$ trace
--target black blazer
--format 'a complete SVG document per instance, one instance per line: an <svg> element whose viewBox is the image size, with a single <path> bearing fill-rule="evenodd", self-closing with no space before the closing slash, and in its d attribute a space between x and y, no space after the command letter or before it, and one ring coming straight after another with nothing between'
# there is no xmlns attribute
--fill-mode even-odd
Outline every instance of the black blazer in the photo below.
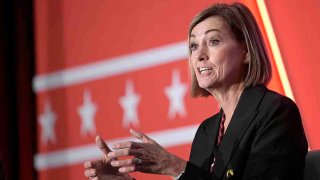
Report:
<svg viewBox="0 0 320 180"><path fill-rule="evenodd" d="M188 179L197 180L240 179L263 179L270 180L303 179L303 174L304 162L308 147L298 108L292 100L275 92L269 90L263 85L252 88L244 89L227 130L219 147L215 147L221 116L221 112L205 120L198 129L192 144L191 154L184 173L180 179L186 180ZM213 159L214 154L216 159L213 173L208 172Z"/></svg>

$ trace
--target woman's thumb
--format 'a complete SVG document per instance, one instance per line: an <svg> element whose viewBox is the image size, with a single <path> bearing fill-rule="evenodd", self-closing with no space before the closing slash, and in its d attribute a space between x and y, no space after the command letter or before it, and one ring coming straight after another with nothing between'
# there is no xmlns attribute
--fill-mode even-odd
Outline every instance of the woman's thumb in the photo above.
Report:
<svg viewBox="0 0 320 180"><path fill-rule="evenodd" d="M102 152L105 156L106 155L111 151L102 138L98 135L97 134L95 141L96 139L96 143L98 147Z"/></svg>

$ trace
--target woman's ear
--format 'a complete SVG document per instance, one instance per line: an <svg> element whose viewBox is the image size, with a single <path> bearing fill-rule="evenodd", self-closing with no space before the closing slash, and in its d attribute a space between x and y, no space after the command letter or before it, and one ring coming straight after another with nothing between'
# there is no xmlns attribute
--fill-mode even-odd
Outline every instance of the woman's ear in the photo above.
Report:
<svg viewBox="0 0 320 180"><path fill-rule="evenodd" d="M250 54L247 47L246 43L243 43L242 46L242 50L244 58L243 64L244 63L245 64L249 64L250 58Z"/></svg>
<svg viewBox="0 0 320 180"><path fill-rule="evenodd" d="M249 64L250 58L250 54L247 50L245 56L244 64Z"/></svg>

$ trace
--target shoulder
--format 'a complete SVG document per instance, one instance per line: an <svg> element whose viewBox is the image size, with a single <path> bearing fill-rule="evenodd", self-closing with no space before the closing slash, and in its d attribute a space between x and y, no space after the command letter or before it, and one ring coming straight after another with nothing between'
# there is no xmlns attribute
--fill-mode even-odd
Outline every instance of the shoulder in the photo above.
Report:
<svg viewBox="0 0 320 180"><path fill-rule="evenodd" d="M246 115L251 114L255 112L258 112L258 116L265 120L273 114L277 114L283 112L296 112L293 114L297 115L299 111L297 106L294 101L287 97L269 89L263 85L258 86L245 89L240 98L238 105L234 114L241 117L245 117Z"/></svg>
<svg viewBox="0 0 320 180"><path fill-rule="evenodd" d="M239 107L237 115L241 115L244 116L248 114L252 114L255 113L255 124L259 125L260 127L273 122L282 123L288 123L289 121L293 121L297 122L301 121L300 113L297 106L294 101L289 98L274 91L270 90L266 87L262 85L246 89L243 94L243 97L241 97L239 103Z"/></svg>
<svg viewBox="0 0 320 180"><path fill-rule="evenodd" d="M298 108L295 102L289 98L276 92L271 90L267 90L264 96L261 101L260 106L256 109L258 110L258 114L256 120L257 124L260 128L264 128L273 125L277 124L279 126L284 126L288 127L295 126L300 127L301 125L301 116Z"/></svg>
<svg viewBox="0 0 320 180"><path fill-rule="evenodd" d="M266 92L264 97L263 98L259 107L259 111L264 110L274 111L284 109L296 111L299 111L297 106L294 101L289 98L274 91L268 89Z"/></svg>

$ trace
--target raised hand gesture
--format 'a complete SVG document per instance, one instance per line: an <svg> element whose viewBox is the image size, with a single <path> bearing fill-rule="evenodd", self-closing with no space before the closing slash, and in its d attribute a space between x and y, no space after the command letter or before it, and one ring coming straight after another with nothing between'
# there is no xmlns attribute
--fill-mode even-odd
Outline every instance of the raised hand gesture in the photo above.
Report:
<svg viewBox="0 0 320 180"><path fill-rule="evenodd" d="M92 180L128 180L133 179L126 173L120 173L117 168L111 166L110 163L112 159L107 156L107 154L111 151L104 141L100 136L96 136L96 143L99 148L103 154L103 156L102 160L92 161L86 161L84 164L85 169L84 173L86 177L91 179Z"/></svg>
<svg viewBox="0 0 320 180"><path fill-rule="evenodd" d="M130 129L130 132L132 136L141 140L141 142L133 142L131 141L118 143L113 145L113 149L116 151L109 152L107 157L111 160L111 166L119 168L119 172L126 173L131 172L138 171L146 173L158 174L167 175L175 177L179 175L185 168L186 164L186 161L172 154L167 151L152 139L140 132ZM112 158L122 157L120 156L130 157L122 160L114 159Z"/></svg>

